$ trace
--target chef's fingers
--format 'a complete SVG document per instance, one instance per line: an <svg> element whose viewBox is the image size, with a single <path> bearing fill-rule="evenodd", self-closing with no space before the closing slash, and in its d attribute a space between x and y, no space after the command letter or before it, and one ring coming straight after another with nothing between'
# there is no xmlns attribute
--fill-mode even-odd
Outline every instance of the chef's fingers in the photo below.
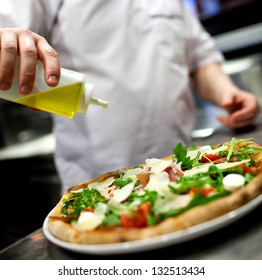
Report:
<svg viewBox="0 0 262 280"><path fill-rule="evenodd" d="M58 84L60 76L60 63L58 54L48 43L45 38L37 34L26 29L12 28L0 28L0 44L1 50L0 55L0 89L5 90L10 89L13 78L15 69L15 62L18 54L20 57L19 90L23 94L27 94L31 92L34 84L36 72L36 65L38 60L41 59L44 65L46 83L50 86L55 86Z"/></svg>
<svg viewBox="0 0 262 280"><path fill-rule="evenodd" d="M25 94L27 94L31 92L35 81L36 70L36 66L38 58L37 49L35 43L35 39L32 33L26 30L22 31L24 32L18 33L18 45L20 57L20 62L19 85L19 89L20 93Z"/></svg>
<svg viewBox="0 0 262 280"><path fill-rule="evenodd" d="M19 49L21 62L20 67L20 93L29 93L32 89L35 78L37 61L38 59L42 60L44 66L45 80L47 84L52 87L57 85L59 81L60 75L60 63L58 54L48 43L45 38L35 33L29 31L29 34L26 32L19 36Z"/></svg>
<svg viewBox="0 0 262 280"><path fill-rule="evenodd" d="M60 77L60 62L58 53L50 46L44 37L38 36L37 39L36 45L38 53L39 58L43 61L45 72L45 77L46 83L50 86L55 86L58 84Z"/></svg>
<svg viewBox="0 0 262 280"><path fill-rule="evenodd" d="M8 90L11 86L14 74L16 56L18 51L17 38L16 34L14 32L10 32L9 33L7 29L0 29L0 90Z"/></svg>
<svg viewBox="0 0 262 280"><path fill-rule="evenodd" d="M257 115L255 114L253 115L248 115L244 118L240 119L235 120L237 119L232 118L232 116L228 116L218 115L216 116L217 120L218 120L223 124L229 127L234 128L241 128L250 125L254 124L257 118Z"/></svg>

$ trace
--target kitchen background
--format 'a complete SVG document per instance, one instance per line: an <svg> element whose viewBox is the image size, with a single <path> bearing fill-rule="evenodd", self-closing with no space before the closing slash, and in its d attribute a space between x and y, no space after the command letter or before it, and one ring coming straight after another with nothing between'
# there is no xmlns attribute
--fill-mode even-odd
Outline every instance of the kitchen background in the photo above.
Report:
<svg viewBox="0 0 262 280"><path fill-rule="evenodd" d="M1 190L0 194L1 200L0 249L8 245L42 226L43 221L49 211L53 208L60 198L60 184L53 161L53 155L55 148L55 142L52 132L52 121L50 115L44 112L33 112L26 107L6 101L0 99L0 150ZM261 20L262 0L183 0L200 19L205 27L214 37L219 48L227 60L224 66L225 70L240 87L257 95L262 105L262 24ZM197 108L197 120L195 129L191 132L193 137L206 137L221 125L215 121L215 114L219 109L196 98ZM0 10L0 15L5 12L5 7L1 3Z"/></svg>

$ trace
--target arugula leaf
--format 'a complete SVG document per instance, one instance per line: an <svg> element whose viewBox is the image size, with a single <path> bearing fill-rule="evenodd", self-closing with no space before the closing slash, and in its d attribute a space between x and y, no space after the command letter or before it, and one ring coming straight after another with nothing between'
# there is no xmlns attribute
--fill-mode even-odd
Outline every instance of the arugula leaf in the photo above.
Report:
<svg viewBox="0 0 262 280"><path fill-rule="evenodd" d="M167 186L170 188L170 191L176 194L183 194L187 193L190 189L195 188L202 188L204 185L209 184L213 184L213 180L207 175L203 174L197 174L195 175L190 177L186 176L181 177L179 181L177 181L177 183L178 187L176 188L171 185Z"/></svg>
<svg viewBox="0 0 262 280"><path fill-rule="evenodd" d="M258 153L262 153L262 149L261 148L257 148L245 146L244 147L242 152L245 153L249 153L253 154Z"/></svg>
<svg viewBox="0 0 262 280"><path fill-rule="evenodd" d="M170 191L176 194L182 194L187 193L190 189L194 188L201 189L203 186L208 185L217 188L218 191L224 191L222 180L223 180L223 174L221 170L219 169L214 165L211 165L206 173L199 173L192 176L183 176L176 182L178 186L176 188L171 185L169 185Z"/></svg>
<svg viewBox="0 0 262 280"><path fill-rule="evenodd" d="M218 191L222 192L224 191L223 182L223 176L224 178L222 171L214 165L212 165L211 167L210 165L208 172L211 178L213 177L214 178L216 183L212 186L215 186L218 190Z"/></svg>
<svg viewBox="0 0 262 280"><path fill-rule="evenodd" d="M189 148L189 150L197 150L197 148L195 144L191 144Z"/></svg>
<svg viewBox="0 0 262 280"><path fill-rule="evenodd" d="M257 174L252 174L246 173L245 176L245 181L247 185L256 175Z"/></svg>
<svg viewBox="0 0 262 280"><path fill-rule="evenodd" d="M200 150L197 154L196 157L192 159L188 156L187 155L187 149L181 144L183 143L178 143L174 149L174 155L177 160L178 163L182 162L181 163L182 170L183 169L190 169L198 160L200 156Z"/></svg>
<svg viewBox="0 0 262 280"><path fill-rule="evenodd" d="M150 202L152 206L153 205L154 205L156 200L159 196L159 195L156 191L144 190L143 194L135 193L131 193L129 197L128 197L126 202L122 203L125 205L128 205L132 203L136 200L138 200L141 202L138 204L142 204L146 202Z"/></svg>
<svg viewBox="0 0 262 280"><path fill-rule="evenodd" d="M116 226L120 225L120 220L119 215L116 214L112 212L108 214L107 214L104 219L102 223L102 228L103 226L105 227Z"/></svg>
<svg viewBox="0 0 262 280"><path fill-rule="evenodd" d="M126 177L122 174L120 174L120 177L114 180L114 184L113 182L114 185L119 187L122 188L133 181L132 178L128 177Z"/></svg>
<svg viewBox="0 0 262 280"><path fill-rule="evenodd" d="M228 154L226 159L228 160L226 161L229 161L233 152L233 150L235 143L235 138L233 137L230 142L230 145Z"/></svg>
<svg viewBox="0 0 262 280"><path fill-rule="evenodd" d="M238 143L240 143L246 141L252 141L253 139L254 138L250 138L237 140L233 137L229 143L229 150L227 156L227 161L230 161L231 156L234 154L234 146ZM243 149L242 156L243 154L243 153L250 152L252 153L251 150L254 149L254 153L259 152L261 152L261 149L252 148L250 147L244 146L244 151ZM258 151L255 151L256 150Z"/></svg>
<svg viewBox="0 0 262 280"><path fill-rule="evenodd" d="M66 216L69 217L79 216L81 212L82 211L86 209L88 207L95 209L98 203L101 202L107 203L107 199L101 195L98 191L94 189L89 189L87 188L80 192L72 193L72 197L63 200L63 204L62 206L61 213ZM69 212L66 210L70 210Z"/></svg>
<svg viewBox="0 0 262 280"><path fill-rule="evenodd" d="M147 216L147 225L149 226L153 226L157 224L158 222L157 216L156 218L152 213L149 213Z"/></svg>

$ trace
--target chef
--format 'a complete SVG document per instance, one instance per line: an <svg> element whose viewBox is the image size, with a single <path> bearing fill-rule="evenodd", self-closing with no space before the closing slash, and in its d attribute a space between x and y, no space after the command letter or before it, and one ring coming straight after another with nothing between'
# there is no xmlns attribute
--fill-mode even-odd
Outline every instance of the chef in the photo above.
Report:
<svg viewBox="0 0 262 280"><path fill-rule="evenodd" d="M203 99L225 109L225 114L216 117L221 123L232 128L242 127L254 123L259 112L258 102L254 94L240 90L220 68L224 58L216 48L214 41L204 29L196 17L179 0L98 0L94 1L78 0L4 0L5 8L0 17L0 39L1 43L0 72L0 88L4 90L10 87L14 62L18 53L21 58L21 69L20 92L24 94L30 92L34 79L34 68L38 58L44 62L46 73L46 83L54 87L59 79L59 66L85 74L86 80L95 85L95 92L101 98L109 103L108 109L104 110L95 106L91 107L86 115L77 115L73 120L53 115L53 129L56 139L55 162L63 186L62 192L73 185L94 178L103 173L144 162L146 158L159 157L171 154L175 145L180 142L188 146L191 142L191 134L195 120L195 104L192 88Z"/></svg>

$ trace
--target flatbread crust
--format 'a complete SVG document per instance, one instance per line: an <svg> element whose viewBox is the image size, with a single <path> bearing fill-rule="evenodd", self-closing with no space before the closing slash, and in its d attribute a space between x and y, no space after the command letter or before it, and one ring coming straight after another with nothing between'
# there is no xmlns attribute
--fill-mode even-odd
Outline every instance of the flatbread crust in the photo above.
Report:
<svg viewBox="0 0 262 280"><path fill-rule="evenodd" d="M168 218L154 226L143 228L121 228L121 227L105 229L98 229L90 231L78 231L69 223L67 223L56 217L60 217L62 204L62 200L69 197L71 191L87 187L92 182L100 182L110 177L118 175L118 171L105 174L89 182L86 182L72 187L66 192L52 212L48 221L48 228L53 235L60 239L71 243L84 244L106 244L140 240L159 236L165 234L183 230L191 227L211 220L228 213L244 205L262 193L262 173L258 175L244 188L236 191L225 197L220 198L209 203L195 207L177 216ZM252 142L242 142L241 146L247 145L260 148L262 147Z"/></svg>

